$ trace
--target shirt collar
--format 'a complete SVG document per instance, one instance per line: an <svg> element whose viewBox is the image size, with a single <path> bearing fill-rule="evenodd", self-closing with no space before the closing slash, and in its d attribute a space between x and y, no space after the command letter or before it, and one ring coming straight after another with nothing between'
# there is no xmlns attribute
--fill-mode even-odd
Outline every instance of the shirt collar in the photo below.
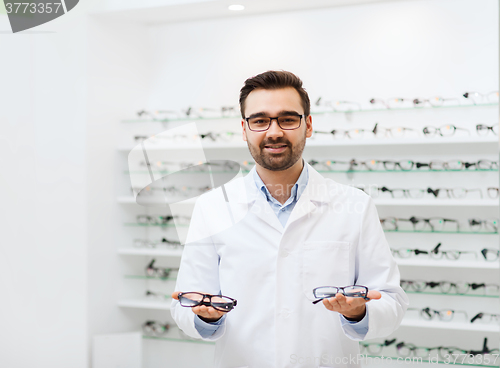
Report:
<svg viewBox="0 0 500 368"><path fill-rule="evenodd" d="M292 188L290 198L284 203L286 204L294 201L298 201L300 197L304 191L307 185L308 181L308 166L303 160L303 168L299 177L296 182ZM266 186L255 169L253 176L255 183L260 192L265 196L267 201L277 200L271 195Z"/></svg>

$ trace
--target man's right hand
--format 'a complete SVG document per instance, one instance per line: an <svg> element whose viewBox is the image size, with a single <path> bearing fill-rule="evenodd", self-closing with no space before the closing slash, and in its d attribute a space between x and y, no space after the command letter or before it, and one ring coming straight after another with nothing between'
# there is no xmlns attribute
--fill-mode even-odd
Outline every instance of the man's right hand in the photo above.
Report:
<svg viewBox="0 0 500 368"><path fill-rule="evenodd" d="M200 305L201 306L191 307L191 310L197 315L205 322L210 323L217 322L226 312L219 311L210 306ZM179 300L178 295L181 292L176 291L171 294L173 299ZM207 294L206 292L202 294Z"/></svg>

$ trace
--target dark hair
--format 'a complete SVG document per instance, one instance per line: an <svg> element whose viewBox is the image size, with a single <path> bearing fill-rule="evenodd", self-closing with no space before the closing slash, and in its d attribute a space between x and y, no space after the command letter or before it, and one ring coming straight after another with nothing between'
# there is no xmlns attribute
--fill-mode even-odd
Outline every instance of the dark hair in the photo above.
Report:
<svg viewBox="0 0 500 368"><path fill-rule="evenodd" d="M307 92L302 86L302 81L297 76L290 72L284 71L268 71L247 79L240 92L239 102L242 118L244 118L245 101L249 94L256 89L280 89L290 87L294 88L300 95L304 112L307 117L310 113L310 101Z"/></svg>

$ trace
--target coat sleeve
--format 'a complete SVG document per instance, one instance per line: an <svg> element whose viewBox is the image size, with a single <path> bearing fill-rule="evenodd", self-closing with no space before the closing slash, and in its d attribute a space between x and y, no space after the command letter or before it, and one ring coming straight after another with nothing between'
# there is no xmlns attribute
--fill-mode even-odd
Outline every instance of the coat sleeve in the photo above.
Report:
<svg viewBox="0 0 500 368"><path fill-rule="evenodd" d="M355 266L355 283L366 286L371 290L378 290L382 295L381 299L369 301L366 305L369 318L368 331L363 340L388 336L398 328L403 318L409 303L408 297L400 286L400 275L398 267L392 255L381 225L376 208L371 198L367 197L365 209L361 219L359 234L359 240L356 251ZM348 336L355 341L359 339Z"/></svg>
<svg viewBox="0 0 500 368"><path fill-rule="evenodd" d="M205 220L205 215L202 207L203 199L201 196L196 203L191 219L191 221L182 256L176 284L175 290L183 292L194 291L210 294L218 294L220 290L218 266L219 264L219 258L213 241ZM189 336L196 338L202 338L195 326L194 320L196 315L192 312L191 308L182 307L177 300L173 299L171 306L171 314L177 325L182 330ZM203 339L205 340L216 340L223 336L225 329L225 323L222 323L216 332L211 336Z"/></svg>

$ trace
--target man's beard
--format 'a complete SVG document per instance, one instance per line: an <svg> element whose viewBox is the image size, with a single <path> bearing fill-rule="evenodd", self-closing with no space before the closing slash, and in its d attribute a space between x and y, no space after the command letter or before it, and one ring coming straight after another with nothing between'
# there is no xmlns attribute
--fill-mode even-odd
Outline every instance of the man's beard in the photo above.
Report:
<svg viewBox="0 0 500 368"><path fill-rule="evenodd" d="M283 138L275 140L266 140L262 141L259 147L254 146L247 139L247 144L251 154L257 164L268 170L275 171L283 171L293 166L301 157L305 146L306 138L306 134L305 132L303 138L293 146L287 139ZM286 144L287 146L284 152L278 154L274 154L264 151L264 146L274 144Z"/></svg>

